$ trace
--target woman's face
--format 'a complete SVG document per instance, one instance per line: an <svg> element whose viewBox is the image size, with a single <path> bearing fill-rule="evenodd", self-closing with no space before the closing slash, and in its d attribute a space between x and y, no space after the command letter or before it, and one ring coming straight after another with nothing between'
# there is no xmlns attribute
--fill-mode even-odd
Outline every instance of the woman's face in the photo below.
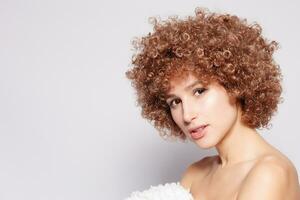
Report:
<svg viewBox="0 0 300 200"><path fill-rule="evenodd" d="M179 81L171 81L171 89L167 95L167 102L170 107L172 117L175 122L189 139L197 143L200 147L205 148L213 147L219 143L230 130L238 119L238 110L234 101L230 103L230 99L225 89L217 83L212 83L204 87L198 79L190 73L187 78Z"/></svg>

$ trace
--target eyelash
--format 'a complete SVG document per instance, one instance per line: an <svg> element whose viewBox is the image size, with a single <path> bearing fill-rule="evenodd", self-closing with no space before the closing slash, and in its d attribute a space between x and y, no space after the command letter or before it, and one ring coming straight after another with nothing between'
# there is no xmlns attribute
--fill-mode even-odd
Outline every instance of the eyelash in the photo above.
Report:
<svg viewBox="0 0 300 200"><path fill-rule="evenodd" d="M199 95L203 93L206 89L204 88L197 88L193 91L193 95L194 94L199 91L200 91L200 94ZM171 108L176 106L177 105L173 106L173 102L177 100L180 100L178 99L174 99L170 101L169 106L170 108L171 106Z"/></svg>

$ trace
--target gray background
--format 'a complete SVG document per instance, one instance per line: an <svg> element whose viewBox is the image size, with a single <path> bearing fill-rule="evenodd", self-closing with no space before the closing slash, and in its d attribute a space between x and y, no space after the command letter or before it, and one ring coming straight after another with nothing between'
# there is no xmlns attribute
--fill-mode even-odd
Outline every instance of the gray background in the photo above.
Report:
<svg viewBox="0 0 300 200"><path fill-rule="evenodd" d="M213 11L228 12L246 18L251 22L256 21L262 25L266 37L280 41L281 48L275 55L276 61L280 64L284 77L284 103L280 105L278 114L273 119L273 129L260 131L267 140L289 157L300 172L299 143L299 74L300 70L299 65L299 0L281 1L249 1L231 0L216 1L210 0L204 1L160 0L142 1L92 1L62 0L42 1L0 0L0 157L0 200L78 200L123 199L133 191L146 189L151 185L179 180L186 166L204 156L215 154L215 150L203 150L191 143L172 142L162 140L150 123L140 117L140 110L135 104L134 92L124 74L129 67L132 52L130 41L136 36L147 34L152 29L148 22L149 16L159 16L163 19L170 15L177 14L181 17L193 14L195 6L204 6Z"/></svg>

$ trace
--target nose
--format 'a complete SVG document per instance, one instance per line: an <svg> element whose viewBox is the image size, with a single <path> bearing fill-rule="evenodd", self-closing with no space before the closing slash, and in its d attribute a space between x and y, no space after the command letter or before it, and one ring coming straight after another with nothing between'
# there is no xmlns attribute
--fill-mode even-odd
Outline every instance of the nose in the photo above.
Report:
<svg viewBox="0 0 300 200"><path fill-rule="evenodd" d="M183 107L182 112L183 112L182 114L184 123L188 124L192 122L196 117L196 110L192 104L184 103L182 103Z"/></svg>

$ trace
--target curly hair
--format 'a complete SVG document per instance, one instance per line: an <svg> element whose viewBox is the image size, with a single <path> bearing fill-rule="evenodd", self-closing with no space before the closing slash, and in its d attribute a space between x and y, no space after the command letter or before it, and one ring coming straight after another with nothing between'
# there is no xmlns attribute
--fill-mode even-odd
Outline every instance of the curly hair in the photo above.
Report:
<svg viewBox="0 0 300 200"><path fill-rule="evenodd" d="M142 109L142 116L150 121L163 137L170 136L186 140L186 136L175 123L172 118L169 106L166 102L166 94L170 88L170 81L176 78L182 79L191 72L205 84L209 84L212 80L216 81L226 89L228 95L233 96L237 99L242 109L241 121L247 126L253 128L269 128L271 118L277 110L278 104L282 99L281 95L282 89L281 83L282 75L279 66L272 57L279 44L275 41L269 41L261 35L262 29L260 25L256 23L249 24L246 20L230 14L213 13L201 8L195 8L195 16L189 16L184 19L180 19L176 16L169 17L164 22L152 16L150 23L154 26L153 32L140 38L135 38L132 42L135 52L131 60L134 67L126 72L127 77L136 91L138 104Z"/></svg>

